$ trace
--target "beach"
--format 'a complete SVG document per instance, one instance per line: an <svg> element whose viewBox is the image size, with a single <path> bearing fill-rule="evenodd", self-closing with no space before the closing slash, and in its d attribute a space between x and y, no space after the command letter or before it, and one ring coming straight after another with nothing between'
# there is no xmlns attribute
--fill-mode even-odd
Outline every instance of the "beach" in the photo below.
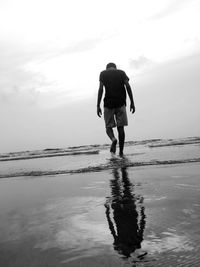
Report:
<svg viewBox="0 0 200 267"><path fill-rule="evenodd" d="M127 142L125 148L126 157L122 159L110 155L108 145L75 147L64 149L51 149L34 152L29 152L1 155L0 160L1 171L0 178L0 266L5 267L40 267L47 266L51 267L112 266L200 266L200 232L199 228L200 220L200 137L173 140L149 140L137 142Z"/></svg>

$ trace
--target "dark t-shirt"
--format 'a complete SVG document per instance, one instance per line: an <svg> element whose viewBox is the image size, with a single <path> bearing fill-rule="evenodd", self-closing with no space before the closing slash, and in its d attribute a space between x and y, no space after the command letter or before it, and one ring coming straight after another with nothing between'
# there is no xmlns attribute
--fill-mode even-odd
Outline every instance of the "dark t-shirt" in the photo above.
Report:
<svg viewBox="0 0 200 267"><path fill-rule="evenodd" d="M124 71L117 69L109 69L101 72L100 75L99 80L102 82L105 87L104 107L110 108L114 108L121 107L121 106L126 105L126 97L125 80L129 80L129 79Z"/></svg>

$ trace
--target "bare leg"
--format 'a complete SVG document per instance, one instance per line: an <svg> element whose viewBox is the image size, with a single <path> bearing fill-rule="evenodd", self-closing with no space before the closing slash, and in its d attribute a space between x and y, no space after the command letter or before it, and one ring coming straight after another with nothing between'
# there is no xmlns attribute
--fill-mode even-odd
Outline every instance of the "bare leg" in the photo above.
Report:
<svg viewBox="0 0 200 267"><path fill-rule="evenodd" d="M124 146L125 136L124 127L122 126L118 127L117 128L118 132L119 144L119 150L120 148L119 155L122 156L123 156L123 152Z"/></svg>
<svg viewBox="0 0 200 267"><path fill-rule="evenodd" d="M110 150L110 152L115 153L116 151L117 140L114 135L113 129L111 127L107 127L106 130L107 135L108 135L112 142Z"/></svg>
<svg viewBox="0 0 200 267"><path fill-rule="evenodd" d="M107 135L108 135L112 142L115 138L116 139L114 135L113 129L111 127L107 127L106 130Z"/></svg>

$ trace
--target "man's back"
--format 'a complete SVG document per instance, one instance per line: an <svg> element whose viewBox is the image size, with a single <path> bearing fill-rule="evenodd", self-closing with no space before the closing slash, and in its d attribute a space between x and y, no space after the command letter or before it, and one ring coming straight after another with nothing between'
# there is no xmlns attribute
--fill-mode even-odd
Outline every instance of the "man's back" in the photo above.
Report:
<svg viewBox="0 0 200 267"><path fill-rule="evenodd" d="M125 80L129 80L129 79L124 71L118 69L110 68L112 69L105 70L100 73L100 82L102 82L105 87L105 91L104 106L110 108L114 108L122 106L126 104L126 92L124 84L125 84Z"/></svg>

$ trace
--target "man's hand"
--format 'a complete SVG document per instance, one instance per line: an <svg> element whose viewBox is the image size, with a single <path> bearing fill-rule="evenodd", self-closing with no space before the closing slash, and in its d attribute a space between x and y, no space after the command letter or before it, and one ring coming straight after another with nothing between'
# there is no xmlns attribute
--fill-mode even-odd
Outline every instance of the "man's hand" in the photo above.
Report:
<svg viewBox="0 0 200 267"><path fill-rule="evenodd" d="M100 106L97 106L97 114L100 118L101 117L102 113Z"/></svg>
<svg viewBox="0 0 200 267"><path fill-rule="evenodd" d="M130 107L130 111L132 114L135 113L135 108L134 103L131 103Z"/></svg>

